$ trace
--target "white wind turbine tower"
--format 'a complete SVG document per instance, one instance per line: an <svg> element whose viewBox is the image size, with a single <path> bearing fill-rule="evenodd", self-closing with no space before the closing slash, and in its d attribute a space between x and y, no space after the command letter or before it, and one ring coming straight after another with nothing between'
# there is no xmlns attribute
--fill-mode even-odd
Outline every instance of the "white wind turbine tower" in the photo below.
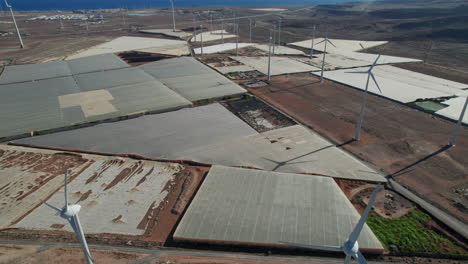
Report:
<svg viewBox="0 0 468 264"><path fill-rule="evenodd" d="M359 264L367 264L367 262L362 254L359 250L359 246L357 241L361 232L363 228L369 213L372 208L377 196L383 186L380 183L375 189L372 194L370 198L367 206L363 214L356 225L346 241L340 247L336 246L327 246L309 245L296 243L284 242L279 242L281 243L301 248L315 249L320 250L340 252L344 252L346 256L344 263L349 264L351 263L351 258L356 259Z"/></svg>
<svg viewBox="0 0 468 264"><path fill-rule="evenodd" d="M313 31L311 43L310 59L314 58L313 57L314 45L315 34L316 30L316 25L313 26Z"/></svg>
<svg viewBox="0 0 468 264"><path fill-rule="evenodd" d="M85 259L87 264L92 264L94 263L91 256L84 234L84 233L79 220L78 214L81 208L81 206L77 204L73 204L69 205L68 202L67 184L68 168L65 168L64 192L65 204L63 208L61 209L47 203L45 203L46 205L60 213L60 217L64 218L69 222L77 237L82 247Z"/></svg>
<svg viewBox="0 0 468 264"><path fill-rule="evenodd" d="M317 45L323 43L324 43L324 50L322 63L321 72L320 82L323 83L323 77L325 65L325 62L327 50L327 44L329 43L336 48L336 47L328 38L328 31L326 31L324 40L320 41L322 42L317 43Z"/></svg>
<svg viewBox="0 0 468 264"><path fill-rule="evenodd" d="M455 146L456 140L458 136L460 127L463 121L464 116L467 108L468 106L468 96L465 100L465 102L461 112L460 115L459 119L454 128L453 133L448 145L451 146Z"/></svg>
<svg viewBox="0 0 468 264"><path fill-rule="evenodd" d="M12 6L8 4L7 0L4 0L6 7L9 8L11 14L16 30L20 43L21 48L24 48L24 44L18 27L17 24L12 8Z"/></svg>
<svg viewBox="0 0 468 264"><path fill-rule="evenodd" d="M174 4L174 0L170 0L171 5L172 9L172 13L173 25L173 32L176 32L176 26L175 17Z"/></svg>
<svg viewBox="0 0 468 264"><path fill-rule="evenodd" d="M358 123L356 127L355 141L359 141L360 139L360 134L362 126L367 99L369 84L371 77L381 94L383 92L382 91L372 71L373 69L376 65L380 57L380 55L378 55L378 56L372 65L367 71L361 72L350 72L353 73L363 73L368 75L367 78L366 85L364 93L363 101L361 105L360 113Z"/></svg>

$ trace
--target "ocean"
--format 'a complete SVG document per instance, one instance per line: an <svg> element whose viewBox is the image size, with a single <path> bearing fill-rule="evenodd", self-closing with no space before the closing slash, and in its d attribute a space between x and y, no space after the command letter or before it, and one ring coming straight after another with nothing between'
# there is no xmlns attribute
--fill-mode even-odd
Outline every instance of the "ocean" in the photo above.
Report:
<svg viewBox="0 0 468 264"><path fill-rule="evenodd" d="M86 9L100 9L119 8L123 7L128 8L143 8L166 7L170 5L168 0L155 0L151 1L147 0L38 0L8 0L15 10L63 10ZM195 0L175 0L174 5L177 7L200 6L238 6L242 5L247 6L289 5L316 4L334 4L338 2L343 2L360 1L358 0L276 0ZM2 9L6 9L2 0L1 5Z"/></svg>

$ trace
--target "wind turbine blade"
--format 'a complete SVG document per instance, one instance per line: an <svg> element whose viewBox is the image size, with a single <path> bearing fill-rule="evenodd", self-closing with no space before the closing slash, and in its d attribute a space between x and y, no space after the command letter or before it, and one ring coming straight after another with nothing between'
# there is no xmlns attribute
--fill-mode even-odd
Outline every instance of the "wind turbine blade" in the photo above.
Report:
<svg viewBox="0 0 468 264"><path fill-rule="evenodd" d="M359 264L367 264L367 262L365 258L364 257L361 252L358 252L357 255L356 261L357 260Z"/></svg>
<svg viewBox="0 0 468 264"><path fill-rule="evenodd" d="M51 208L51 209L55 210L59 212L61 212L61 209L58 208L46 202L44 204Z"/></svg>
<svg viewBox="0 0 468 264"><path fill-rule="evenodd" d="M323 43L327 40L325 39L315 44L316 45Z"/></svg>
<svg viewBox="0 0 468 264"><path fill-rule="evenodd" d="M287 242L280 241L279 243L296 247L303 248L313 249L327 251L331 251L340 252L344 250L340 247L334 246L326 246L310 245L297 243Z"/></svg>
<svg viewBox="0 0 468 264"><path fill-rule="evenodd" d="M346 254L345 262L343 263L347 264L351 264L351 256L347 255Z"/></svg>
<svg viewBox="0 0 468 264"><path fill-rule="evenodd" d="M371 77L376 85L380 93L382 93L382 91L373 73L371 72L369 73Z"/></svg>
<svg viewBox="0 0 468 264"><path fill-rule="evenodd" d="M329 43L336 48L337 48L328 38L327 41Z"/></svg>
<svg viewBox="0 0 468 264"><path fill-rule="evenodd" d="M359 221L350 235L348 240L352 246L357 241L360 234L363 228L369 213L372 208L378 193L379 193L383 185L379 184L375 189L372 194L369 200L367 207L366 207L364 212Z"/></svg>

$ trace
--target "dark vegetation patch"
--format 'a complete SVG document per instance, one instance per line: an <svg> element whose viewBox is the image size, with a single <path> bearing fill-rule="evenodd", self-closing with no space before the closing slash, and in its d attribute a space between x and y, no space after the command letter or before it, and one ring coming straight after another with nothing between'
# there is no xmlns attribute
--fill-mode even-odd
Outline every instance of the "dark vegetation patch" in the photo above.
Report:
<svg viewBox="0 0 468 264"><path fill-rule="evenodd" d="M391 250L395 253L406 254L448 255L451 256L468 256L468 252L463 246L459 245L439 232L434 226L432 218L425 213L419 210L412 210L407 215L397 218L385 218L375 215L370 215L367 221L367 223L386 249Z"/></svg>

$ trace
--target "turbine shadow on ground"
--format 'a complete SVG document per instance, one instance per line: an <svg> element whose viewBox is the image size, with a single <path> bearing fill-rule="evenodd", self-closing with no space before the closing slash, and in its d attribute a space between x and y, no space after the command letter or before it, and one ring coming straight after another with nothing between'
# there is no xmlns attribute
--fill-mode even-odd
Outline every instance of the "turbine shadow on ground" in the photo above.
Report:
<svg viewBox="0 0 468 264"><path fill-rule="evenodd" d="M301 84L296 86L290 87L283 89L273 90L270 88L269 87L269 92L274 93L289 92L287 91L292 90L298 88L304 87L309 85L313 85L321 82L318 79L317 81L305 83L306 84Z"/></svg>
<svg viewBox="0 0 468 264"><path fill-rule="evenodd" d="M387 179L392 178L394 179L396 176L400 176L409 172L413 170L407 170L423 162L428 160L437 155L449 149L452 146L446 145L444 146L438 150L422 158L403 168L393 173L386 176Z"/></svg>
<svg viewBox="0 0 468 264"><path fill-rule="evenodd" d="M303 154L291 159L283 161L276 161L268 158L262 157L264 159L274 163L277 164L271 171L275 171L281 167L282 167L289 164L297 164L310 162L314 162L317 160L306 161L294 162L290 162L310 155L311 155L322 151L333 147L341 148L343 146L351 143L355 141L354 138L343 143L335 145L336 144L332 144L318 149L305 154Z"/></svg>

